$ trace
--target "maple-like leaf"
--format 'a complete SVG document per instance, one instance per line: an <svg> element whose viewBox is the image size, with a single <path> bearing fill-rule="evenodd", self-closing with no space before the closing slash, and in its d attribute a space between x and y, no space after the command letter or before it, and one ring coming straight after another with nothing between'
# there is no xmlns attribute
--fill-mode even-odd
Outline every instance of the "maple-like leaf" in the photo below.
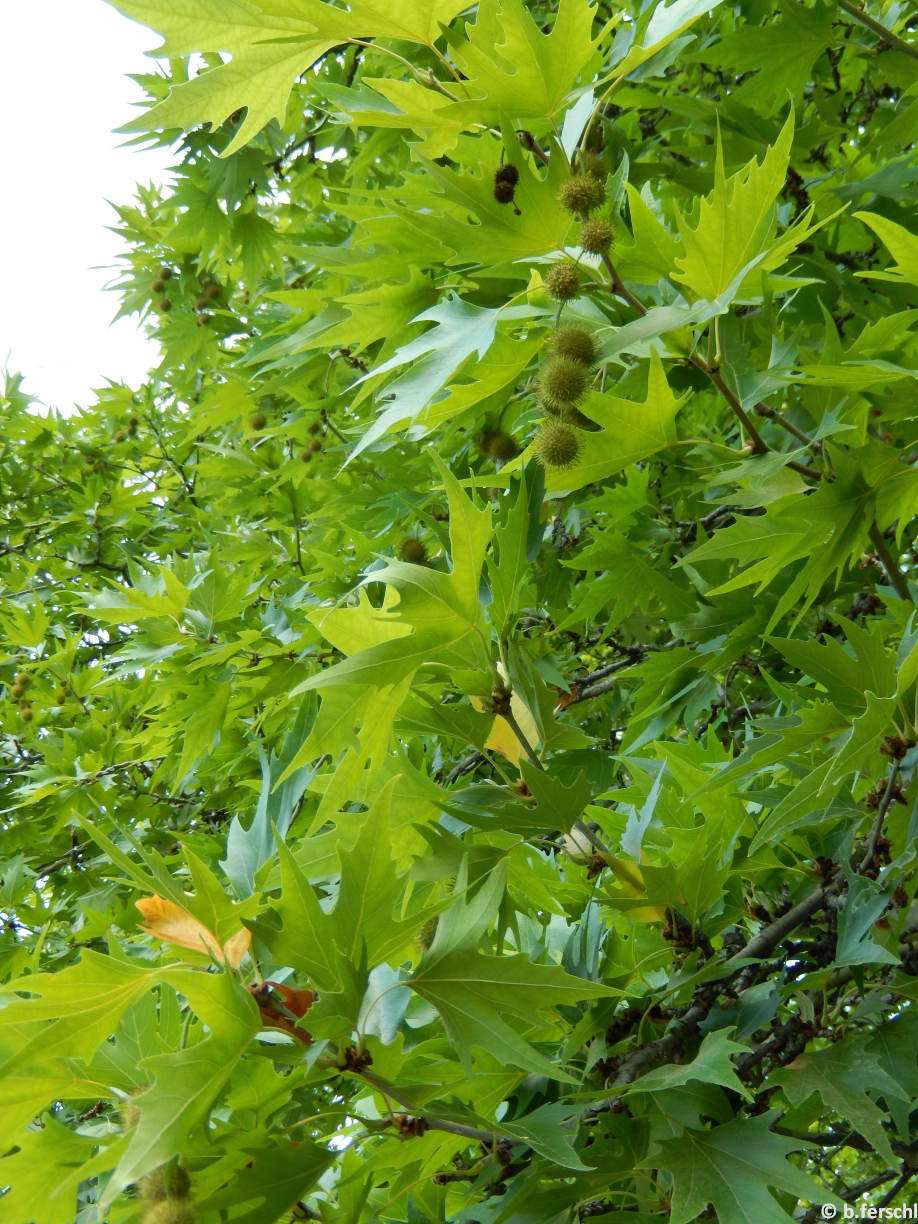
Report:
<svg viewBox="0 0 918 1224"><path fill-rule="evenodd" d="M816 1203L831 1203L840 1208L842 1204L836 1196L786 1159L789 1154L807 1147L807 1143L775 1134L770 1130L780 1111L772 1110L763 1115L739 1118L707 1130L684 1130L678 1137L660 1142L652 1155L641 1162L641 1168L663 1168L673 1177L670 1224L686 1224L699 1218L711 1203L716 1211L718 1224L772 1224L792 1220L769 1191L786 1191Z"/></svg>

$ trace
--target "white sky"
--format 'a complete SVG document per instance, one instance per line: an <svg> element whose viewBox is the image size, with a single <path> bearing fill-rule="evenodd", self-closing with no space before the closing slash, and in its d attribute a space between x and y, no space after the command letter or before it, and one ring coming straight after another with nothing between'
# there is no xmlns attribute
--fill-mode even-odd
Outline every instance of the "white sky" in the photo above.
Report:
<svg viewBox="0 0 918 1224"><path fill-rule="evenodd" d="M162 43L157 33L131 22L101 0L0 0L0 113L2 117L0 191L0 366L25 374L24 388L43 402L64 410L93 401L92 388L104 386L108 378L137 385L158 356L139 328L136 315L109 326L118 306L117 294L102 289L111 279L121 240L106 228L118 221L107 200L129 203L136 183L163 182L169 162L168 151L118 147L127 137L111 132L139 112L131 105L143 97L141 89L124 74L155 71L157 61L142 54Z"/></svg>

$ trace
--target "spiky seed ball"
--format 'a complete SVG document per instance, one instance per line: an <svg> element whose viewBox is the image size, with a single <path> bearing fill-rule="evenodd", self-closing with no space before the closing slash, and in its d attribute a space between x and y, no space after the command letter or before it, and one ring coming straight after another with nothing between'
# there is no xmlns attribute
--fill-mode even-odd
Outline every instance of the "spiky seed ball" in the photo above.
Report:
<svg viewBox="0 0 918 1224"><path fill-rule="evenodd" d="M604 158L596 152L592 151L586 151L581 158L581 164L583 172L596 178L603 183L609 173L609 168Z"/></svg>
<svg viewBox="0 0 918 1224"><path fill-rule="evenodd" d="M137 431L139 423L138 418L132 416L129 419L127 427L127 431L129 435L134 436Z"/></svg>
<svg viewBox="0 0 918 1224"><path fill-rule="evenodd" d="M550 295L558 301L568 301L578 296L580 287L580 280L577 265L572 261L567 260L554 264L544 277L544 285Z"/></svg>
<svg viewBox="0 0 918 1224"><path fill-rule="evenodd" d="M493 194L496 201L502 204L510 203L514 197L515 189L513 184L504 180L497 180L494 185Z"/></svg>
<svg viewBox="0 0 918 1224"><path fill-rule="evenodd" d="M315 438L310 444L310 449L314 454L322 450L322 443L319 438Z"/></svg>
<svg viewBox="0 0 918 1224"><path fill-rule="evenodd" d="M159 1202L166 1199L187 1199L190 1191L190 1179L186 1169L180 1164L175 1164L171 1169L164 1165L158 1167L141 1178L138 1187L140 1194L150 1202Z"/></svg>
<svg viewBox="0 0 918 1224"><path fill-rule="evenodd" d="M601 218L595 218L585 222L581 228L580 239L580 245L585 251L595 254L602 254L608 251L613 242L614 236L613 227L608 220Z"/></svg>
<svg viewBox="0 0 918 1224"><path fill-rule="evenodd" d="M302 462L307 463L311 461L312 457L312 453L311 449L307 447L300 451L299 457Z"/></svg>
<svg viewBox="0 0 918 1224"><path fill-rule="evenodd" d="M495 182L507 182L512 186L516 185L519 179L519 172L516 166L510 164L506 164L499 167L495 174Z"/></svg>
<svg viewBox="0 0 918 1224"><path fill-rule="evenodd" d="M10 687L10 697L14 700L18 700L22 697L26 687L21 685L18 682Z"/></svg>
<svg viewBox="0 0 918 1224"><path fill-rule="evenodd" d="M20 716L23 722L30 723L34 717L34 713L30 705L24 704L19 709Z"/></svg>
<svg viewBox="0 0 918 1224"><path fill-rule="evenodd" d="M142 1224L197 1224L199 1216L192 1204L185 1200L167 1198L151 1205L144 1214L142 1218Z"/></svg>
<svg viewBox="0 0 918 1224"><path fill-rule="evenodd" d="M121 443L125 441L127 437L127 432L122 429L118 429L113 436L113 441L116 443Z"/></svg>
<svg viewBox="0 0 918 1224"><path fill-rule="evenodd" d="M309 426L307 432L311 435L316 435L320 433L322 429L321 421L313 421Z"/></svg>
<svg viewBox="0 0 918 1224"><path fill-rule="evenodd" d="M565 406L573 404L585 391L590 377L588 367L570 357L557 356L549 359L542 368L538 385L539 400L549 411L558 410Z"/></svg>
<svg viewBox="0 0 918 1224"><path fill-rule="evenodd" d="M151 283L151 291L154 293L161 293L165 287L165 281L160 277L156 277Z"/></svg>
<svg viewBox="0 0 918 1224"><path fill-rule="evenodd" d="M595 363L597 355L595 340L592 333L581 327L572 324L560 327L556 330L552 338L552 352L555 356L569 358L590 367Z"/></svg>
<svg viewBox="0 0 918 1224"><path fill-rule="evenodd" d="M519 448L515 438L509 433L499 431L493 435L490 444L489 453L492 458L502 463L507 462L515 457L519 452Z"/></svg>
<svg viewBox="0 0 918 1224"><path fill-rule="evenodd" d="M15 676L15 684L23 688L27 687L30 681L30 677L29 674L23 671L18 671Z"/></svg>
<svg viewBox="0 0 918 1224"><path fill-rule="evenodd" d="M160 267L157 275L162 280L166 281L172 278L173 274L173 269L168 266L164 265Z"/></svg>
<svg viewBox="0 0 918 1224"><path fill-rule="evenodd" d="M172 301L167 297L163 297L159 302L157 307L160 312L167 313L172 310Z"/></svg>
<svg viewBox="0 0 918 1224"><path fill-rule="evenodd" d="M559 419L564 423L575 427L578 429L590 432L595 432L601 429L601 426L596 423L577 408L572 406L567 406L559 415Z"/></svg>
<svg viewBox="0 0 918 1224"><path fill-rule="evenodd" d="M422 925L416 937L416 941L420 949L424 951L430 948L435 935L438 923L438 917L434 916L427 919Z"/></svg>
<svg viewBox="0 0 918 1224"><path fill-rule="evenodd" d="M403 561L414 564L423 565L427 558L427 550L423 542L414 536L405 536L398 543L398 554Z"/></svg>
<svg viewBox="0 0 918 1224"><path fill-rule="evenodd" d="M486 457L490 455L490 451L492 441L498 431L491 427L485 427L476 433L473 439L473 444L478 453Z"/></svg>
<svg viewBox="0 0 918 1224"><path fill-rule="evenodd" d="M572 213L587 213L605 202L605 190L602 182L592 174L574 175L562 185L558 197L561 204Z"/></svg>
<svg viewBox="0 0 918 1224"><path fill-rule="evenodd" d="M263 430L267 423L267 419L264 413L260 412L256 412L250 419L250 426L252 430L257 431Z"/></svg>
<svg viewBox="0 0 918 1224"><path fill-rule="evenodd" d="M556 421L544 421L533 442L533 453L538 462L549 468L560 469L568 466L576 460L580 452L580 441L576 433L568 426Z"/></svg>

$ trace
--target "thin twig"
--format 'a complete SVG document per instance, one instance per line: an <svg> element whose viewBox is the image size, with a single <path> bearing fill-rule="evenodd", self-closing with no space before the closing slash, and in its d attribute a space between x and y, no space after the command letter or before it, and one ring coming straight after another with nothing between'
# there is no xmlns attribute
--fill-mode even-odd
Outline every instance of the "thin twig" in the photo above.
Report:
<svg viewBox="0 0 918 1224"><path fill-rule="evenodd" d="M892 32L850 0L838 0L840 8L861 23L885 43L891 47L914 58L918 58L918 45L908 43Z"/></svg>

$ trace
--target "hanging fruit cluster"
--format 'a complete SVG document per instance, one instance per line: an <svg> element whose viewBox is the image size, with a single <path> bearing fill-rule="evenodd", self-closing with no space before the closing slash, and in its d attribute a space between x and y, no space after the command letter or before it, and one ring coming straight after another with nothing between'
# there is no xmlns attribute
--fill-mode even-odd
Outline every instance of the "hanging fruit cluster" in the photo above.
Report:
<svg viewBox="0 0 918 1224"><path fill-rule="evenodd" d="M575 463L584 449L583 431L593 431L598 427L579 409L578 404L589 389L598 356L594 335L581 325L559 325L553 335L549 355L538 377L537 398L545 417L533 441L533 455L546 468L560 469ZM609 218L600 214L606 203L605 189L601 176L605 165L594 151L583 155L581 172L571 176L559 190L559 200L566 209L579 217L582 223L579 238L581 248L587 254L606 255L614 240L614 229ZM581 293L581 272L579 264L572 259L565 259L552 266L545 278L545 286L551 296L563 306Z"/></svg>

